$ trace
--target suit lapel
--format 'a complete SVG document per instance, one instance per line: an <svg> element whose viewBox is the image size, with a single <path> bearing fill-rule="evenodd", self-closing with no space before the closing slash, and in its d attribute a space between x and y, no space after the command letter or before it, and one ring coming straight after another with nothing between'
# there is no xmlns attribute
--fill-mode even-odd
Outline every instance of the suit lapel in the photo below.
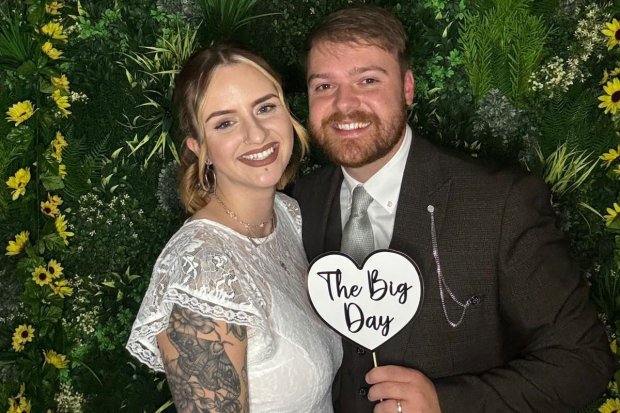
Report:
<svg viewBox="0 0 620 413"><path fill-rule="evenodd" d="M440 233L450 192L451 182L443 173L436 148L425 140L414 135L403 177L399 197L393 233L390 248L406 253L418 264L425 292L432 290L436 281L435 268L432 252L431 223L429 206L433 205L436 231ZM411 333L414 329L409 325L403 329L404 334L397 334L388 344L391 350L404 354L411 339ZM410 324L416 323L414 318Z"/></svg>
<svg viewBox="0 0 620 413"><path fill-rule="evenodd" d="M327 224L324 230L324 239L325 251L340 251L341 238L342 232L341 212L340 201L340 191L343 178L343 174L341 169L339 166L330 180L329 194L327 199L329 203L329 207L325 209L327 215L324 220Z"/></svg>
<svg viewBox="0 0 620 413"><path fill-rule="evenodd" d="M340 199L339 195L341 183L343 179L341 168L337 166L329 166L321 178L318 184L306 189L313 191L309 196L308 205L304 214L304 242L309 261L311 261L319 255L327 251L338 251L340 248L341 230L340 205Z"/></svg>

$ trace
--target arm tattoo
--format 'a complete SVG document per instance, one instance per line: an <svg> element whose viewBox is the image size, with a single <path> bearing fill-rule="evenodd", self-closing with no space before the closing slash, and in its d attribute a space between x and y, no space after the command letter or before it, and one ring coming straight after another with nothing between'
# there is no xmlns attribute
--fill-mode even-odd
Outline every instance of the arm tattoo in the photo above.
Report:
<svg viewBox="0 0 620 413"><path fill-rule="evenodd" d="M183 413L215 412L230 413L239 412L248 408L247 391L247 373L244 365L240 372L236 370L226 350L237 344L247 342L246 330L244 326L226 324L225 332L218 328L217 322L212 319L200 316L193 312L175 305L172 312L166 333L171 344L178 353L178 358L164 361L165 370L177 409ZM221 335L226 335L231 341L225 341ZM242 393L242 380L245 391Z"/></svg>
<svg viewBox="0 0 620 413"><path fill-rule="evenodd" d="M243 326L235 324L227 324L227 333L231 333L240 341L244 341L246 338L246 328Z"/></svg>

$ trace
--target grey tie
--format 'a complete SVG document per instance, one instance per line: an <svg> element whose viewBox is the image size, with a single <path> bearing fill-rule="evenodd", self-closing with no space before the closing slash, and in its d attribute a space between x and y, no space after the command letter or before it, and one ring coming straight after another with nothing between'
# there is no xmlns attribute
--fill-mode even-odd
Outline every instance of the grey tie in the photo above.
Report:
<svg viewBox="0 0 620 413"><path fill-rule="evenodd" d="M344 228L342 236L341 251L346 253L356 261L360 266L368 254L374 250L374 238L370 220L367 213L367 210L373 199L365 190L361 184L354 188L352 196L351 214Z"/></svg>

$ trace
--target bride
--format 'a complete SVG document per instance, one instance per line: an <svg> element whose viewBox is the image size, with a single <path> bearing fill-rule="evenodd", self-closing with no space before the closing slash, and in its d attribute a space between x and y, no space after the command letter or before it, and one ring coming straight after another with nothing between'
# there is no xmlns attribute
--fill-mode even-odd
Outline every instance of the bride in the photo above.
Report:
<svg viewBox="0 0 620 413"><path fill-rule="evenodd" d="M174 96L184 137L180 192L185 209L192 216L169 241L156 262L150 283L126 346L134 356L155 370L165 371L177 410L183 412L332 412L331 384L342 359L341 339L317 318L309 303L305 285L306 259L301 240L301 219L297 202L275 189L281 188L293 177L296 162L290 162L296 134L298 141L297 160L307 147L307 133L292 116L284 99L280 81L264 60L245 50L220 45L198 51L184 66L177 80Z"/></svg>

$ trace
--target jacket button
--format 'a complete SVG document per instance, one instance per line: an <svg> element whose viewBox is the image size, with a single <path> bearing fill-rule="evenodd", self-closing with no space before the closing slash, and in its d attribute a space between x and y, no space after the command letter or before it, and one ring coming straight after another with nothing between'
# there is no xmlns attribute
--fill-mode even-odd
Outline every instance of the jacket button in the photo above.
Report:
<svg viewBox="0 0 620 413"><path fill-rule="evenodd" d="M362 397L366 397L368 393L368 388L366 387L360 387L358 391L358 394Z"/></svg>
<svg viewBox="0 0 620 413"><path fill-rule="evenodd" d="M356 353L361 356L365 354L366 352L366 350L360 347L356 347Z"/></svg>

